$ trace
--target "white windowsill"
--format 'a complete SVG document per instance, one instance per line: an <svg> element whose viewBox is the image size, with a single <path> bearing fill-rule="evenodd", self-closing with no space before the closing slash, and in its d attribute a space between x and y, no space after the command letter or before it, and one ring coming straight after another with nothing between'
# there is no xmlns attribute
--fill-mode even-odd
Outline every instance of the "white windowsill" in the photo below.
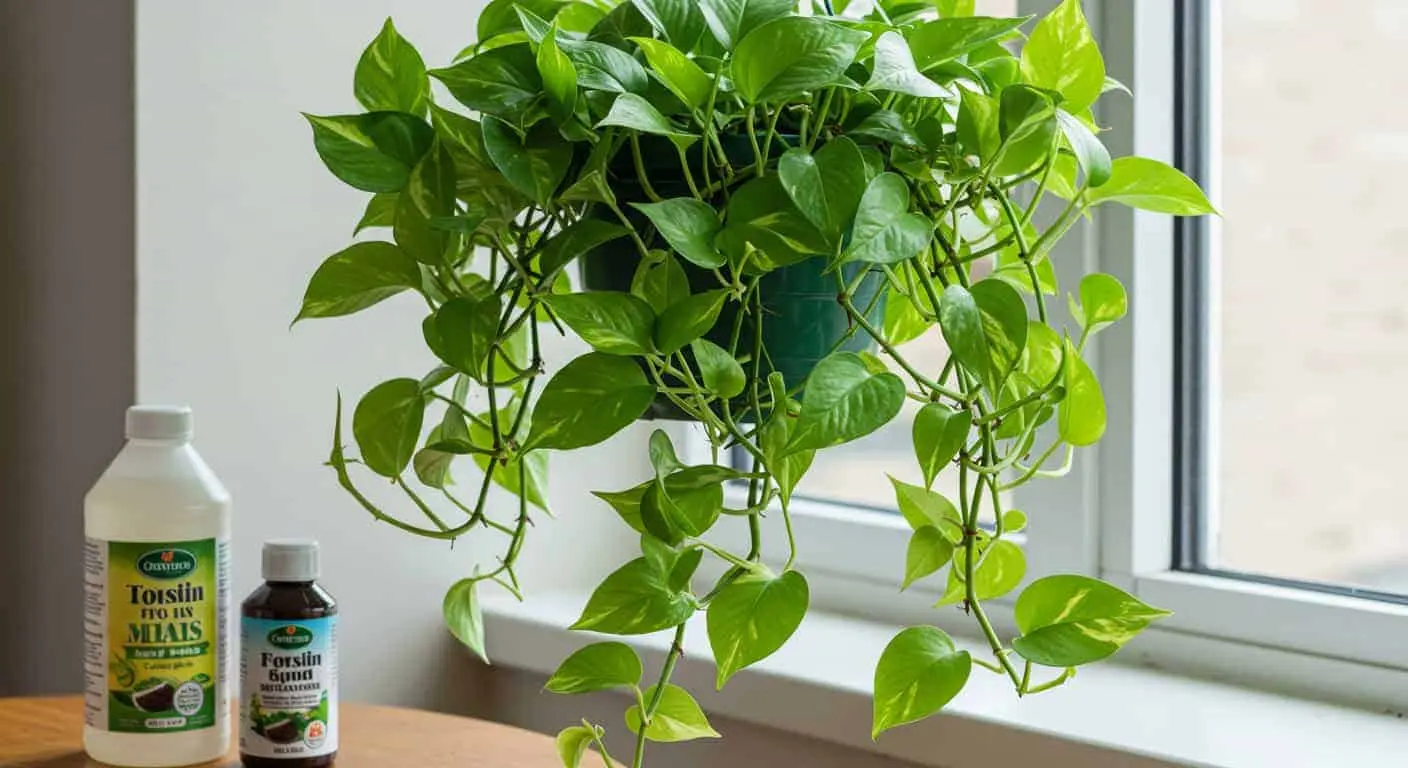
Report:
<svg viewBox="0 0 1408 768"><path fill-rule="evenodd" d="M713 691L713 669L701 613L690 626L676 680L691 688L710 712L930 766L988 768L1041 757L1046 764L1128 768L1140 766L1204 766L1228 768L1275 766L1392 765L1408 752L1408 723L1394 716L1185 677L1145 668L1108 663L1086 668L1066 687L1024 699L1016 698L1005 679L975 667L970 684L940 717L887 732L877 743L870 740L871 682L875 661L898 627L814 610L784 649L734 678L722 692ZM486 596L485 607L490 657L495 663L548 675L569 652L599 637L565 630L585 602L585 592L538 592L526 603ZM670 643L666 633L625 639L643 651L649 681Z"/></svg>

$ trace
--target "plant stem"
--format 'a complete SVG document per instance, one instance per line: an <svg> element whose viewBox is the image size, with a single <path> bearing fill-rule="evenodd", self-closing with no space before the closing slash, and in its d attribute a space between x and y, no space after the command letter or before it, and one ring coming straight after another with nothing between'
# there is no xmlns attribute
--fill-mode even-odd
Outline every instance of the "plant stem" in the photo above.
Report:
<svg viewBox="0 0 1408 768"><path fill-rule="evenodd" d="M639 182L648 199L652 202L659 202L663 199L657 194L650 182L645 168L639 141L639 135L634 132L630 136L630 142L632 155Z"/></svg>
<svg viewBox="0 0 1408 768"><path fill-rule="evenodd" d="M632 768L642 768L643 762L647 731L651 720L662 701L665 689L672 675L679 657L683 654L682 644L687 624L677 625L672 644L665 661L659 681L656 686L650 701L641 712L641 721L632 764Z"/></svg>

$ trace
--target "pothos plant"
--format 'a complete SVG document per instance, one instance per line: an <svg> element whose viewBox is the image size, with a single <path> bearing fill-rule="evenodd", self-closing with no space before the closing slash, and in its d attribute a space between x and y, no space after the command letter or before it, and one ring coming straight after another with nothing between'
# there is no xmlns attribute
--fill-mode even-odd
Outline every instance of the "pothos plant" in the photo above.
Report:
<svg viewBox="0 0 1408 768"><path fill-rule="evenodd" d="M1074 449L1098 442L1107 425L1101 387L1082 355L1092 336L1126 314L1126 294L1115 277L1091 273L1069 292L1064 322L1047 305L1060 294L1050 256L1072 224L1110 203L1181 216L1213 211L1195 183L1155 159L1109 157L1092 106L1123 86L1108 77L1078 0L1066 0L1044 19L973 17L973 0L882 0L863 7L791 0L493 0L478 19L478 40L444 68L430 69L388 21L357 63L353 89L364 113L309 117L317 152L336 178L372 195L357 229L390 228L390 239L363 240L328 258L310 278L299 319L352 314L406 290L425 302L422 338L440 365L418 377L391 378L359 400L350 423L360 459L345 453L340 397L330 464L342 486L376 519L423 538L499 537L503 553L448 589L442 608L452 633L483 656L479 587L495 584L521 598L514 568L534 521L547 513L547 454L600 443L649 413L697 421L713 453L708 464L682 462L664 430L649 438L650 481L596 493L640 539L640 553L597 586L573 628L620 636L673 631L673 645L651 684L635 651L621 642L590 643L566 659L546 687L566 695L619 687L634 697L623 724L635 734L632 766L642 765L647 744L718 736L691 694L671 682L690 617L704 611L719 684L782 647L804 618L810 600L790 522L790 497L819 451L863 437L893 420L914 400L913 447L922 485L893 481L898 508L912 528L901 588L946 569L937 601L971 616L992 657L972 656L934 625L901 630L880 656L875 675L873 734L935 714L963 688L974 665L1007 678L1019 696L1060 686L1082 665L1106 658L1164 613L1093 577L1060 574L1031 580L1015 599L1016 637L1001 636L983 604L1017 589L1027 576L1022 549L1011 540L1027 515L1003 506L1008 490L1069 468ZM546 378L541 334L569 328L592 347ZM593 743L607 760L603 726L584 721L558 735L564 763L575 767ZM358 489L353 471L389 479L416 517L387 513ZM900 345L938 326L949 358L928 369L906 358ZM781 517L788 553L782 562L763 561L763 516ZM719 526L746 526L751 546L734 552L707 536ZM478 478L461 494L450 468L462 456L477 464ZM517 498L511 514L489 496L495 483ZM703 558L721 560L721 578L697 577ZM739 509L725 506L725 484L746 489ZM579 261L588 280L577 289L567 275ZM433 78L470 116L432 93ZM736 449L747 457L740 470L723 457ZM956 494L933 490L943 473Z"/></svg>

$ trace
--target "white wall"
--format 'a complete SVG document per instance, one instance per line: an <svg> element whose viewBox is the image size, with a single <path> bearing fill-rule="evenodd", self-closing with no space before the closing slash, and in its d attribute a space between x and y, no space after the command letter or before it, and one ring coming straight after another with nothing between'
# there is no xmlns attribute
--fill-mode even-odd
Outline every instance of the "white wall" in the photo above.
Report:
<svg viewBox="0 0 1408 768"><path fill-rule="evenodd" d="M424 308L411 296L398 297L353 318L309 321L289 330L308 277L323 258L347 245L366 196L337 182L319 162L301 111L323 114L360 111L352 96L352 72L362 49L389 14L430 63L447 62L472 37L479 3L468 0L349 0L226 2L143 0L138 6L138 393L141 400L189 402L196 410L198 447L230 488L235 498L235 593L244 595L256 584L260 541L276 536L311 535L323 541L325 583L342 602L346 697L422 705L431 701L447 659L464 659L440 628L440 604L444 589L490 551L481 532L457 546L413 538L376 523L337 487L331 470L321 465L330 451L335 391L340 387L347 401L344 437L350 442L350 412L360 394L387 377L420 375L432 366L418 327ZM528 586L595 578L622 554L591 558L573 548L574 529L610 521L611 512L585 493L590 488L619 488L637 480L631 457L643 456L637 430L612 444L554 463L551 495L558 520L543 520L531 533L522 574ZM579 352L578 343L558 340L548 346L550 361L559 364ZM459 473L472 483L472 465Z"/></svg>

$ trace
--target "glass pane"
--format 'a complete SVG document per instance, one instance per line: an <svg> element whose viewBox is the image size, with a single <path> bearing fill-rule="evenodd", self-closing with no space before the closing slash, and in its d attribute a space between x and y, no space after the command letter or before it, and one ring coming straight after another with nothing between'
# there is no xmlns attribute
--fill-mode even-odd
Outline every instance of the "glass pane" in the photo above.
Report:
<svg viewBox="0 0 1408 768"><path fill-rule="evenodd" d="M1408 70L1400 62L1408 33L1408 4L1394 0L1366 1L1349 14L1339 0L1237 0L1213 4L1220 9L1221 39L1212 41L1220 79L1220 131L1214 134L1214 176L1221 179L1222 224L1208 273L1214 288L1209 332L1214 356L1211 465L1217 477L1205 542L1208 566L1289 578L1408 593L1408 517L1396 503L1408 450L1408 409L1398 405L1408 385L1408 243L1402 212L1408 201L1408 103L1395 95L1408 91Z"/></svg>
<svg viewBox="0 0 1408 768"><path fill-rule="evenodd" d="M799 486L798 495L889 511L895 507L893 488L886 478L887 473L904 482L922 485L923 479L913 452L910 427L920 404L909 399L900 415L886 427L858 441L821 452ZM938 330L934 329L928 334L900 347L900 352L921 371L938 372L948 357L948 351ZM1017 0L976 0L975 15L1002 17L1017 15ZM957 472L945 471L936 480L934 489L957 501ZM983 519L992 521L990 505L984 505ZM885 359L898 374L898 368Z"/></svg>

